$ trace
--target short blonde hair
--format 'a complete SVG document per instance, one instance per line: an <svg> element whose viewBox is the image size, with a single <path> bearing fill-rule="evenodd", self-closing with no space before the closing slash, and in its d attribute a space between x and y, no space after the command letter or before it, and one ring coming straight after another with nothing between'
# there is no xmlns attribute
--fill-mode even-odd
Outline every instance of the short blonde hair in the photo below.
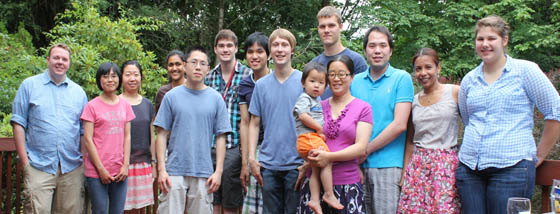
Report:
<svg viewBox="0 0 560 214"><path fill-rule="evenodd" d="M317 20L319 20L321 18L332 17L332 16L336 17L338 24L342 24L341 15L340 11L334 7L332 6L325 6L318 12L317 16Z"/></svg>
<svg viewBox="0 0 560 214"><path fill-rule="evenodd" d="M49 49L47 57L51 57L50 56L52 49L57 48L61 48L67 51L68 51L70 57L71 53L70 49L66 44L62 43L58 43L53 45L49 48Z"/></svg>
<svg viewBox="0 0 560 214"><path fill-rule="evenodd" d="M296 43L296 39L294 35L289 31L280 27L272 32L269 38L269 49L271 49L271 45L274 40L278 38L287 39L290 44L293 53L294 51L295 53Z"/></svg>
<svg viewBox="0 0 560 214"><path fill-rule="evenodd" d="M475 37L476 37L480 29L484 27L489 27L497 33L499 34L502 39L505 39L509 34L510 29L509 25L505 20L500 17L496 15L492 15L481 19L477 21L475 28Z"/></svg>

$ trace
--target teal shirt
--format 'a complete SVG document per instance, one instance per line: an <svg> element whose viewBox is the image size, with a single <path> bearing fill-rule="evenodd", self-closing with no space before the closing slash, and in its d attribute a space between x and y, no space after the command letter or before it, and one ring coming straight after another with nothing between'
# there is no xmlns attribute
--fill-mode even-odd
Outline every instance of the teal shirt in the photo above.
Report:
<svg viewBox="0 0 560 214"><path fill-rule="evenodd" d="M414 91L410 74L403 70L395 69L389 65L386 71L378 80L373 80L369 71L369 67L363 72L355 75L354 79L351 86L351 94L355 97L360 99L370 104L372 108L373 116L373 128L370 142L382 132L394 119L394 111L396 103L405 102L413 102ZM399 135L396 139L391 142L384 147L371 153L362 165L365 168L374 168L403 167L403 162L405 143L406 131Z"/></svg>

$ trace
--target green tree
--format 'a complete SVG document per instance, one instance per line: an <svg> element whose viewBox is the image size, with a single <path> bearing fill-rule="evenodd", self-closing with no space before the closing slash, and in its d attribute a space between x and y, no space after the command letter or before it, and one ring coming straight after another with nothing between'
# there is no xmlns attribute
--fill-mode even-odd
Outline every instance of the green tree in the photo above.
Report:
<svg viewBox="0 0 560 214"><path fill-rule="evenodd" d="M153 100L158 87L166 81L164 75L165 71L154 62L156 58L152 52L144 51L142 46L137 37L137 32L141 30L152 31L157 30L160 23L150 18L142 17L129 18L123 10L124 16L113 21L108 17L101 15L96 8L98 2L94 1L89 1L86 3L81 3L76 1L71 4L72 8L57 16L57 25L46 36L54 43L62 42L68 45L72 49L71 64L68 76L83 87L89 98L93 98L99 94L99 90L96 85L95 80L95 74L99 65L104 62L111 61L119 65L128 60L135 60L139 61L143 69L144 78L143 82L142 91L145 96Z"/></svg>

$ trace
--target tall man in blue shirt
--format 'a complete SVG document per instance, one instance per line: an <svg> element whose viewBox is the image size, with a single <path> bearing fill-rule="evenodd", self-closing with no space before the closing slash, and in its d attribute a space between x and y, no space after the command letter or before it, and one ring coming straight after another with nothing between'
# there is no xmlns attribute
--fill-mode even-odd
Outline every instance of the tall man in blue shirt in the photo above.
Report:
<svg viewBox="0 0 560 214"><path fill-rule="evenodd" d="M384 26L374 26L366 32L363 45L366 58L370 65L367 71L356 75L351 86L352 95L369 103L373 111L373 127L371 138L366 151L367 157L362 165L364 169L365 187L365 201L367 213L396 213L400 191L399 185L403 166L406 130L414 94L411 76L405 71L393 68L389 63L394 47L391 34Z"/></svg>
<svg viewBox="0 0 560 214"><path fill-rule="evenodd" d="M366 61L364 59L361 55L347 48L342 45L341 36L343 26L339 10L332 6L326 6L319 11L317 15L318 26L317 27L319 35L323 45L324 52L312 59L312 62L317 62L326 67L329 61L340 55L347 55L352 59L354 66L354 70L356 74L365 71L367 67ZM326 99L332 96L332 91L328 87L321 96L322 99Z"/></svg>
<svg viewBox="0 0 560 214"><path fill-rule="evenodd" d="M66 76L70 63L70 50L65 44L57 44L50 47L47 58L48 69L42 73L25 79L20 86L12 105L12 123L17 152L19 156L21 165L24 166L24 213L81 213L83 209L84 172L82 156L80 149L80 137L83 133L80 118L82 111L88 100L84 90Z"/></svg>

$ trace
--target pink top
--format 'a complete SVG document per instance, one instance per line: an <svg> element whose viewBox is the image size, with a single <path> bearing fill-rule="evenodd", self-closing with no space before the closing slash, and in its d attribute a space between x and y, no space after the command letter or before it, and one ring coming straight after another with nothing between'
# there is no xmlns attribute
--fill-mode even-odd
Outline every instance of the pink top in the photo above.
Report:
<svg viewBox="0 0 560 214"><path fill-rule="evenodd" d="M321 101L325 121L323 127L326 138L326 143L330 151L334 152L342 150L355 143L357 123L360 121L372 124L373 117L371 108L369 104L359 99L355 98L343 109L339 117L334 121L331 115L331 107L328 100ZM358 164L358 158L352 160L340 162L334 162L332 168L332 176L334 185L354 184L360 181L360 178Z"/></svg>
<svg viewBox="0 0 560 214"><path fill-rule="evenodd" d="M93 122L94 126L93 141L100 159L103 165L108 171L111 176L115 176L118 173L124 162L124 131L126 123L134 119L135 117L131 105L125 100L119 97L119 103L112 105L108 104L102 101L100 97L96 97L86 105L81 116L81 120ZM98 172L87 154L84 154L85 172L85 177L99 178Z"/></svg>

